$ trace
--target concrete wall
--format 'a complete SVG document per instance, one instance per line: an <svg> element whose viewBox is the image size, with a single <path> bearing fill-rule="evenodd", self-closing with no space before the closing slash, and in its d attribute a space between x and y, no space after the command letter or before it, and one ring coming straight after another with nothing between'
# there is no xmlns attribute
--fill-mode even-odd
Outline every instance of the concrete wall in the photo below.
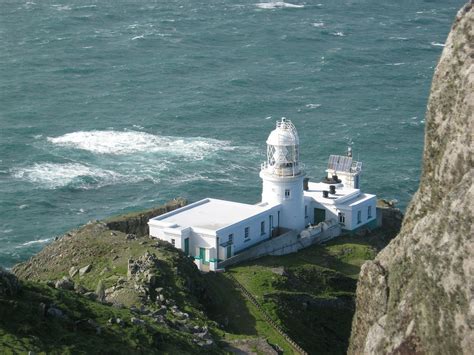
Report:
<svg viewBox="0 0 474 355"><path fill-rule="evenodd" d="M340 235L341 231L339 224L330 222L323 222L315 230L306 229L299 234L294 231L290 231L280 236L261 243L230 258L219 263L217 267L222 268L249 260L255 259L267 255L283 255L295 252L310 245L324 242ZM309 233L304 233L306 231Z"/></svg>

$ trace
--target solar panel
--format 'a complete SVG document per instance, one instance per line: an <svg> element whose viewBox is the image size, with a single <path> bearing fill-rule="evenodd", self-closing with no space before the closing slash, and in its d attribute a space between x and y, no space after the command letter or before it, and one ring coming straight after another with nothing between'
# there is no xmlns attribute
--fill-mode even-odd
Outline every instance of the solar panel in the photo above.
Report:
<svg viewBox="0 0 474 355"><path fill-rule="evenodd" d="M341 172L350 172L352 165L352 157L336 155L330 155L328 163L328 169L330 169Z"/></svg>

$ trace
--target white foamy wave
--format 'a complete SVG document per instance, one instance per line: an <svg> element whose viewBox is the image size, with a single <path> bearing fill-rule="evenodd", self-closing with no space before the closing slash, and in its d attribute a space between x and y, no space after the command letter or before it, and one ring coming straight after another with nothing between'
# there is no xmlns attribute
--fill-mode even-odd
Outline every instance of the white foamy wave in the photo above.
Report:
<svg viewBox="0 0 474 355"><path fill-rule="evenodd" d="M391 36L390 38L389 36L389 39L393 40L397 40L404 41L409 39L405 37L403 37L395 36Z"/></svg>
<svg viewBox="0 0 474 355"><path fill-rule="evenodd" d="M310 109L318 108L322 105L320 104L307 104L304 106Z"/></svg>
<svg viewBox="0 0 474 355"><path fill-rule="evenodd" d="M16 168L12 169L12 174L15 178L30 182L39 185L43 188L52 189L68 186L83 189L87 189L100 187L117 183L122 181L122 175L112 171L88 166L76 163L57 164L55 163L37 163L31 166L22 168Z"/></svg>
<svg viewBox="0 0 474 355"><path fill-rule="evenodd" d="M48 242L52 239L50 238L46 238L48 239L42 239L30 241L23 243L20 247L33 245L36 244L43 244Z"/></svg>
<svg viewBox="0 0 474 355"><path fill-rule="evenodd" d="M300 5L296 4L288 3L281 1L272 1L270 2L264 2L255 4L258 8L263 9L268 9L287 8L304 8L304 5Z"/></svg>
<svg viewBox="0 0 474 355"><path fill-rule="evenodd" d="M48 141L59 146L67 147L85 150L99 154L110 154L121 155L132 154L140 152L151 153L160 152L192 157L197 158L202 158L208 154L220 150L233 150L228 141L222 141L214 139L195 137L186 138L182 137L160 136L155 135L144 132L132 131L80 131L78 132L69 133L59 137L48 137Z"/></svg>
<svg viewBox="0 0 474 355"><path fill-rule="evenodd" d="M335 32L331 33L332 35L340 37L344 37L345 35L343 32L339 31L340 32Z"/></svg>
<svg viewBox="0 0 474 355"><path fill-rule="evenodd" d="M324 22L315 22L311 25L314 27L320 28L325 26Z"/></svg>
<svg viewBox="0 0 474 355"><path fill-rule="evenodd" d="M431 41L431 45L434 46L445 47L445 44L444 43L432 42Z"/></svg>

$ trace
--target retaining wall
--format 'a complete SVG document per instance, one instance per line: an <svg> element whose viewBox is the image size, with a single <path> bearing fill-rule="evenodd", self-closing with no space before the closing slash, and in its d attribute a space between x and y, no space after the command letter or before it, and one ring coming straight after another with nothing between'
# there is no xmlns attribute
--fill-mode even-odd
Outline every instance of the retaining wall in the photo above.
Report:
<svg viewBox="0 0 474 355"><path fill-rule="evenodd" d="M254 259L267 255L283 255L295 252L310 245L322 243L335 237L341 235L341 229L339 224L328 221L320 223L317 227L303 230L299 235L296 231L290 231L279 236L263 242L219 263L217 268L224 268L235 264Z"/></svg>

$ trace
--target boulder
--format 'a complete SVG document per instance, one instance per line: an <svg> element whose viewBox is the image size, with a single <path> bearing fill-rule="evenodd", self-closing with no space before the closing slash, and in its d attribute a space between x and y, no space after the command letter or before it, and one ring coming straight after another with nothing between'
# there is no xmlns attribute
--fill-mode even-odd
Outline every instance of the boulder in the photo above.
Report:
<svg viewBox="0 0 474 355"><path fill-rule="evenodd" d="M0 268L0 296L3 296L12 297L16 295L20 289L20 284L17 277L11 273L1 267Z"/></svg>
<svg viewBox="0 0 474 355"><path fill-rule="evenodd" d="M105 286L102 280L99 280L96 290L97 300L100 302L104 302L106 297Z"/></svg>
<svg viewBox="0 0 474 355"><path fill-rule="evenodd" d="M72 278L77 275L77 273L80 271L74 266L72 266L69 271L69 276Z"/></svg>
<svg viewBox="0 0 474 355"><path fill-rule="evenodd" d="M51 307L48 308L46 312L47 316L54 318L65 318L64 312L59 309L51 306Z"/></svg>
<svg viewBox="0 0 474 355"><path fill-rule="evenodd" d="M56 290L57 289L74 290L74 286L75 286L74 282L69 278L65 276L61 279L56 281L55 286Z"/></svg>
<svg viewBox="0 0 474 355"><path fill-rule="evenodd" d="M130 322L134 325L145 326L146 322L140 319L135 317L131 317Z"/></svg>
<svg viewBox="0 0 474 355"><path fill-rule="evenodd" d="M87 265L79 269L79 276L83 276L87 273L92 269L92 267L89 263L89 265Z"/></svg>

